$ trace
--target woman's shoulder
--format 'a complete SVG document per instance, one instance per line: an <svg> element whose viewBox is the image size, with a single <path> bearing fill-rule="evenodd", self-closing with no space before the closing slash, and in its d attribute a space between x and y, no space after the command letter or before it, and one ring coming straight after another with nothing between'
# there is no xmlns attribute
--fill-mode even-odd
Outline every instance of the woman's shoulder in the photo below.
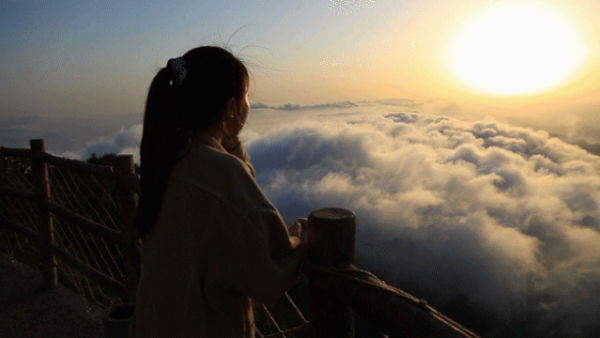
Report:
<svg viewBox="0 0 600 338"><path fill-rule="evenodd" d="M255 181L247 165L240 159L230 154L221 152L207 147L209 149L196 149L192 151L174 167L171 178L175 180L184 181L206 191L230 204L241 212L246 214L256 208L273 207Z"/></svg>

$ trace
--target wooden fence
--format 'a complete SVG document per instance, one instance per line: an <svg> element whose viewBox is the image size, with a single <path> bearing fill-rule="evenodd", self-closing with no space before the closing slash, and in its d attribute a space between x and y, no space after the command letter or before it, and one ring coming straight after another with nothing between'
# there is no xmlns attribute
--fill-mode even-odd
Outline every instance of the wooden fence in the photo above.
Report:
<svg viewBox="0 0 600 338"><path fill-rule="evenodd" d="M133 217L137 208L137 194L133 191L139 184L135 173L133 155L118 156L112 167L103 166L56 157L45 152L45 141L41 139L30 141L31 149L20 149L0 148L0 156L31 159L31 172L33 176L34 192L24 191L0 186L0 196L5 196L33 201L36 206L38 233L23 225L4 219L0 219L0 228L12 231L38 243L43 253L39 268L44 278L44 290L58 286L57 269L57 257L127 302L135 302L135 292L140 271L140 254L133 226ZM53 202L48 171L49 164L69 171L90 174L114 180L119 194L119 223L121 231L114 230L84 217ZM58 247L54 240L53 215L60 216L71 224L110 243L119 245L126 254L125 258L126 284L122 283L90 266L62 248Z"/></svg>
<svg viewBox="0 0 600 338"><path fill-rule="evenodd" d="M135 302L136 288L140 273L140 259L139 242L132 222L137 208L137 192L139 188L139 179L136 174L132 155L117 156L112 167L96 165L79 161L60 158L46 153L44 140L31 140L31 149L20 149L0 148L0 157L30 158L34 188L33 192L0 186L0 195L35 202L38 233L21 224L0 218L0 229L12 231L40 244L42 258L40 268L44 278L44 289L58 286L57 271L57 258L66 262L126 302ZM356 218L352 211L336 208L329 208L312 212L308 220L308 236L310 245L305 273L308 277L308 322L286 292L284 299L293 307L295 314L301 319L301 324L289 329L282 328L266 306L260 305L276 332L264 335L257 329L258 336L265 338L288 337L308 327L308 337L332 337L349 338L354 337L354 313L364 317L382 332L381 337L479 337L434 309L425 302L386 284L371 273L355 267ZM91 174L114 180L118 198L119 231L81 216L53 202L48 173L48 164L71 171ZM60 216L71 224L104 240L122 247L125 269L125 283L120 282L90 266L67 251L57 246L54 240L53 215Z"/></svg>

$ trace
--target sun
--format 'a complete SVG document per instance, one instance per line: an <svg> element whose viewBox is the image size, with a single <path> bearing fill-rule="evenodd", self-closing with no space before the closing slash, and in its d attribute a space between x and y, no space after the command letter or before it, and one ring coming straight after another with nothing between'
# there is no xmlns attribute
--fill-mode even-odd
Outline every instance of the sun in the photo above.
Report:
<svg viewBox="0 0 600 338"><path fill-rule="evenodd" d="M569 20L550 6L539 2L513 1L504 1L489 7L464 24L459 30L449 45L446 61L449 70L457 80L476 91L498 95L520 95L541 92L556 87L567 80L584 64L588 51L579 33Z"/></svg>

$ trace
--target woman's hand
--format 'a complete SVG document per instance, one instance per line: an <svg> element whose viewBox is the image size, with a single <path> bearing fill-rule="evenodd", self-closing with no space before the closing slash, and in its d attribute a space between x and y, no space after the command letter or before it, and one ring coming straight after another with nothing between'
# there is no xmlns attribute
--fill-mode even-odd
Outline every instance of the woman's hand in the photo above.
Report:
<svg viewBox="0 0 600 338"><path fill-rule="evenodd" d="M241 141L238 136L236 136L232 138L228 136L226 136L222 138L221 144L226 151L230 153L236 148L238 147Z"/></svg>
<svg viewBox="0 0 600 338"><path fill-rule="evenodd" d="M288 229L289 236L291 236L299 238L301 243L304 243L308 241L308 234L307 219L305 218L298 218Z"/></svg>

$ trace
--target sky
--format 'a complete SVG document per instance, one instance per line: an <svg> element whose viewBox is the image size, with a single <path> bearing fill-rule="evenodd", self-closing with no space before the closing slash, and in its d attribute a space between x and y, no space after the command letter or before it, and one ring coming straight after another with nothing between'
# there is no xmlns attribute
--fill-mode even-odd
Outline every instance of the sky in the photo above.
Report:
<svg viewBox="0 0 600 338"><path fill-rule="evenodd" d="M504 116L530 114L533 106L548 105L563 108L595 104L598 91L600 45L598 41L600 3L592 0L567 1L563 0L466 0L458 1L436 0L308 0L200 1L45 1L5 0L0 2L0 55L4 65L0 68L1 116L41 115L53 117L132 114L141 112L149 84L157 71L169 58L179 56L198 45L209 44L227 45L250 64L254 76L253 101L274 104L403 98L414 99L452 98L484 114ZM472 89L456 80L457 65L449 65L448 56L463 30L476 26L472 23L490 10L499 12L503 4L516 3L537 5L532 12L552 12L556 25L538 20L533 23L546 31L530 33L531 40L540 40L550 34L550 47L541 43L530 48L528 40L506 43L496 33L483 29L481 39L496 45L493 55L516 55L529 65L544 64L537 77L553 71L561 62L551 55L577 49L572 73L548 91L523 97L490 95ZM510 39L523 35L516 32L532 29L513 16L497 17L500 35L509 34ZM465 46L457 52L498 62L489 54L479 54ZM560 32L567 32L565 39L580 42L583 48L564 43ZM548 52L541 57L531 51L536 49ZM525 11L526 21L534 16ZM514 81L510 86L516 86L525 81ZM548 112L548 119L559 119ZM530 53L536 60L526 60ZM546 66L544 60L555 61Z"/></svg>
<svg viewBox="0 0 600 338"><path fill-rule="evenodd" d="M600 201L600 75L599 2L590 0L468 0L460 1L338 0L172 1L0 1L0 146L27 148L31 138L46 138L47 149L55 155L86 160L91 154L132 153L138 164L144 104L151 79L168 60L204 43L226 46L246 61L252 73L250 117L241 135L257 173L256 180L288 223L317 209L335 206L356 211L358 264L390 283L417 295L484 337L600 337Z"/></svg>

